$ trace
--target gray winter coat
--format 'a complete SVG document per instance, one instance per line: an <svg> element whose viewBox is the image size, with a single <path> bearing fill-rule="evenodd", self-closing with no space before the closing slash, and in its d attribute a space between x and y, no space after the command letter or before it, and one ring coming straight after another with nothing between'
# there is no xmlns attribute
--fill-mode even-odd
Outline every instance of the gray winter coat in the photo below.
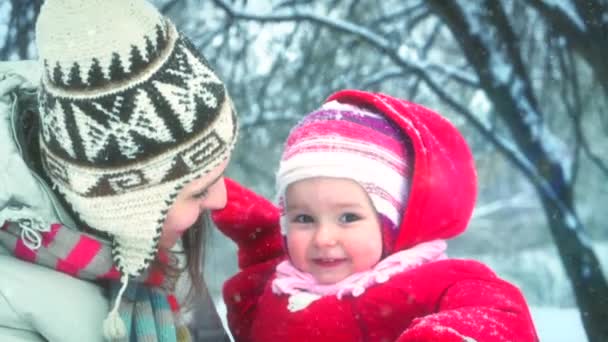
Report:
<svg viewBox="0 0 608 342"><path fill-rule="evenodd" d="M109 309L109 301L104 295L104 289L96 284L71 277L48 268L16 259L0 246L0 341L35 341L88 342L103 341L101 327ZM64 209L44 180L29 167L30 162L25 151L26 145L18 121L25 104L35 105L36 89L40 76L38 64L32 61L0 62L0 226L5 221L25 218L44 224L59 222L74 230L74 221ZM208 322L197 322L207 333L206 341L224 341L226 336L211 302L208 297L204 304L210 311Z"/></svg>
<svg viewBox="0 0 608 342"><path fill-rule="evenodd" d="M0 249L0 341L102 341L101 324L108 311L108 300L104 297L102 288L94 284L80 280L44 267L22 261L8 255L8 251ZM27 217L45 224L61 222L70 227L74 227L73 221L62 208L52 192L38 175L30 170L22 153L25 145L16 126L20 109L19 103L27 99L35 99L36 85L39 79L37 74L38 66L33 62L0 63L0 166L0 221L11 219Z"/></svg>

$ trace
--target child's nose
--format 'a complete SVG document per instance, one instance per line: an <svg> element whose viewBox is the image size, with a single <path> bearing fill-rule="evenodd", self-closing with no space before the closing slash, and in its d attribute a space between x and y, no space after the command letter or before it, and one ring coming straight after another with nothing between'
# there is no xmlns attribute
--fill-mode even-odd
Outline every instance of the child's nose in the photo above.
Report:
<svg viewBox="0 0 608 342"><path fill-rule="evenodd" d="M337 242L337 238L336 234L335 229L331 224L324 223L320 223L318 227L314 236L315 244L320 247L327 246L334 246Z"/></svg>

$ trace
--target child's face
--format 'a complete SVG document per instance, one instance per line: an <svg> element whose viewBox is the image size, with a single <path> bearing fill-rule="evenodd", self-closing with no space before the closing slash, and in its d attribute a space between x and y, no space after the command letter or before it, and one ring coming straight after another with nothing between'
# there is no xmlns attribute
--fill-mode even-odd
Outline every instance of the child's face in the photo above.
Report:
<svg viewBox="0 0 608 342"><path fill-rule="evenodd" d="M367 194L359 184L350 179L319 177L298 181L288 186L285 196L288 251L292 262L301 271L309 273L321 284L332 284L340 281L354 273L370 269L380 260L382 249L382 240L380 224L375 210Z"/></svg>
<svg viewBox="0 0 608 342"><path fill-rule="evenodd" d="M169 249L174 246L183 233L191 227L205 210L210 210L221 209L225 207L227 198L225 184L223 178L223 173L229 161L225 161L210 172L192 181L182 188L168 212L164 222L159 244L160 249Z"/></svg>

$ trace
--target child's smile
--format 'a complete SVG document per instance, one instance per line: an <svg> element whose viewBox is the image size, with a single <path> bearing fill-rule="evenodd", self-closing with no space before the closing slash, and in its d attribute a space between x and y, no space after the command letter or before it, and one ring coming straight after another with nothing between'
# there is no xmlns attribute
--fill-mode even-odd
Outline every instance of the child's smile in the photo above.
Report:
<svg viewBox="0 0 608 342"><path fill-rule="evenodd" d="M318 283L325 284L336 283L355 273L370 269L379 261L382 251L382 241L381 230L377 214L365 190L356 181L340 178L316 177L295 182L289 186L286 192L287 245L290 257L295 267L312 275Z"/></svg>
<svg viewBox="0 0 608 342"><path fill-rule="evenodd" d="M312 262L321 267L325 267L329 268L341 265L341 264L346 262L348 260L345 258L314 258L313 257Z"/></svg>

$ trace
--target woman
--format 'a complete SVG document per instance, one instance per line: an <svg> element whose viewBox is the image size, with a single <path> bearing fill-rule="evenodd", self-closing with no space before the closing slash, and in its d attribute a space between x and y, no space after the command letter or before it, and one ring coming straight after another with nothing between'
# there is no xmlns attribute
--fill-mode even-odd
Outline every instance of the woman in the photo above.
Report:
<svg viewBox="0 0 608 342"><path fill-rule="evenodd" d="M181 270L187 268L195 289L202 289L199 261L203 236L201 218L207 210L223 208L227 199L223 177L237 134L236 116L223 84L204 59L170 21L144 0L125 2L121 0L86 1L78 0L47 0L41 8L36 27L37 45L42 75L35 75L37 68L22 62L20 71L0 69L1 125L3 173L0 178L0 267L3 273L0 288L0 340L67 341L130 340L188 341L190 337L180 318L177 303L172 293ZM186 256L179 258L180 247Z"/></svg>

